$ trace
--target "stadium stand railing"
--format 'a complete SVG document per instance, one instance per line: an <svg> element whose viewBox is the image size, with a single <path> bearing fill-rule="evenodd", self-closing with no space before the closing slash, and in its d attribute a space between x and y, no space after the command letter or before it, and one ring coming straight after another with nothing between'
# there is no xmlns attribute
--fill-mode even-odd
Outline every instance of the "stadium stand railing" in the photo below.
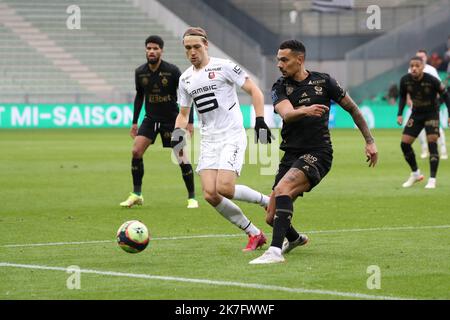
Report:
<svg viewBox="0 0 450 320"><path fill-rule="evenodd" d="M346 54L347 84L352 95L357 101L376 96L380 91L384 91L387 87L393 83L398 83L401 76L406 73L408 61L415 53L419 49L426 49L431 52L443 48L449 35L450 25L450 0L441 0L439 6L436 6L433 11L402 26L386 34L351 51Z"/></svg>
<svg viewBox="0 0 450 320"><path fill-rule="evenodd" d="M369 5L377 5L382 8L383 22L386 24L385 29L377 32L382 33L386 30L390 30L401 25L410 20L420 16L427 12L432 4L438 0L421 1L419 0L380 0L376 1L368 0L354 0L354 7L350 10L343 10L335 12L320 12L312 9L313 0L222 0L226 2L230 2L267 27L274 33L288 36L293 35L297 37L312 36L342 35L357 34L371 34L374 30L368 30L365 26L365 22L368 16L366 10ZM292 10L297 12L295 19L291 23L291 14Z"/></svg>

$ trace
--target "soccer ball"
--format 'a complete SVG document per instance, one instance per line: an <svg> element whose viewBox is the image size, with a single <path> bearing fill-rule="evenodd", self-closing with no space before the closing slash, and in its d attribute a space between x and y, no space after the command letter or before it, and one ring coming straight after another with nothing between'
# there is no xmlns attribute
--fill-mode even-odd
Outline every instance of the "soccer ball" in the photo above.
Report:
<svg viewBox="0 0 450 320"><path fill-rule="evenodd" d="M150 238L148 230L146 226L141 222L136 220L132 220L126 222L121 225L117 232L117 241L120 247L125 251L129 253L138 253L144 250L147 246L149 242Z"/></svg>

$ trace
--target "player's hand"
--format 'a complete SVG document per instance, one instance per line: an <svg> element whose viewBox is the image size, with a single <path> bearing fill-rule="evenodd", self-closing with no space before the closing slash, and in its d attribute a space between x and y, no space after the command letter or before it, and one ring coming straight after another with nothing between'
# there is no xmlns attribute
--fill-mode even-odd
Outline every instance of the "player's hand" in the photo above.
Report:
<svg viewBox="0 0 450 320"><path fill-rule="evenodd" d="M194 133L194 127L193 123L188 123L187 127L186 128L189 133L190 136L192 137Z"/></svg>
<svg viewBox="0 0 450 320"><path fill-rule="evenodd" d="M397 123L400 127L402 125L403 121L403 117L402 116L398 116L397 119Z"/></svg>
<svg viewBox="0 0 450 320"><path fill-rule="evenodd" d="M186 130L179 128L175 128L173 132L172 133L171 142L171 146L175 154L178 154L181 158L183 155L183 149L186 144L186 139L185 134L186 136Z"/></svg>
<svg viewBox="0 0 450 320"><path fill-rule="evenodd" d="M378 159L378 155L377 148L374 142L372 143L370 143L366 144L365 150L367 158L366 162L369 162L369 167L375 167L376 164Z"/></svg>
<svg viewBox="0 0 450 320"><path fill-rule="evenodd" d="M133 124L130 130L130 135L133 140L137 135L138 129L138 128L137 124Z"/></svg>
<svg viewBox="0 0 450 320"><path fill-rule="evenodd" d="M306 107L305 106L306 116L318 117L322 117L329 109L330 108L325 105L319 104L313 104L313 105Z"/></svg>
<svg viewBox="0 0 450 320"><path fill-rule="evenodd" d="M255 122L255 143L258 143L258 140L263 144L271 143L272 139L275 139L266 123L265 124L264 117L256 117Z"/></svg>

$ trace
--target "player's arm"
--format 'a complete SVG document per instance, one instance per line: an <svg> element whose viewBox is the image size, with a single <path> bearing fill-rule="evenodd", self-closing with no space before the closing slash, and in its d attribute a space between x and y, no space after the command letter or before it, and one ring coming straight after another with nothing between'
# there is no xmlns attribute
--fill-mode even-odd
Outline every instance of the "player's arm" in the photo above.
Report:
<svg viewBox="0 0 450 320"><path fill-rule="evenodd" d="M144 100L145 95L144 90L140 85L138 79L138 72L136 69L135 74L135 79L136 93L134 101L134 110L133 115L132 126L130 130L130 135L133 139L136 137L138 130L138 126L137 124L142 107Z"/></svg>
<svg viewBox="0 0 450 320"><path fill-rule="evenodd" d="M274 138L269 128L264 120L264 95L260 89L251 79L247 77L244 83L241 88L248 94L252 97L252 104L254 108L256 117L255 120L255 142L259 140L263 143L271 143L271 140Z"/></svg>
<svg viewBox="0 0 450 320"><path fill-rule="evenodd" d="M180 106L180 111L176 119L175 126L175 128L179 128L186 129L187 126L189 122L189 116L191 108L188 106Z"/></svg>
<svg viewBox="0 0 450 320"><path fill-rule="evenodd" d="M404 79L402 79L400 83L399 98L399 104L397 116L397 123L398 125L402 125L403 121L403 113L405 106L407 102L407 93L404 82Z"/></svg>
<svg viewBox="0 0 450 320"><path fill-rule="evenodd" d="M449 116L448 121L449 127L450 125L450 94L444 85L445 84L440 83L439 90L439 92L447 107L448 112Z"/></svg>
<svg viewBox="0 0 450 320"><path fill-rule="evenodd" d="M339 101L339 105L351 115L355 123L364 137L366 144L366 150L367 162L369 162L369 167L375 166L377 162L378 156L377 148L375 144L374 139L366 122L364 118L357 105L349 95L348 93Z"/></svg>
<svg viewBox="0 0 450 320"><path fill-rule="evenodd" d="M189 118L187 128L186 126L188 133L189 131L190 136L193 136L194 130L194 124L193 126L194 120L194 110L192 107L189 114Z"/></svg>
<svg viewBox="0 0 450 320"><path fill-rule="evenodd" d="M132 126L130 131L130 135L133 139L136 137L138 130L138 126L137 124L142 107L144 100L145 95L143 91L144 90L138 90L137 89L136 94L134 101L134 111L133 115Z"/></svg>
<svg viewBox="0 0 450 320"><path fill-rule="evenodd" d="M326 105L316 104L309 106L300 106L295 109L289 100L285 99L276 104L275 107L276 112L280 115L284 122L288 123L293 122L305 117L320 117L330 109Z"/></svg>

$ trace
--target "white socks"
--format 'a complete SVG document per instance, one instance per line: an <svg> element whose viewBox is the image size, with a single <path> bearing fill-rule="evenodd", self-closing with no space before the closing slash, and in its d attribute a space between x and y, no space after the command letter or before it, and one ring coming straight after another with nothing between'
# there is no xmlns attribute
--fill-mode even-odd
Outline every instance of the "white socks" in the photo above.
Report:
<svg viewBox="0 0 450 320"><path fill-rule="evenodd" d="M412 173L415 178L416 176L416 178L420 176L421 172L420 174L420 169L416 170L418 171L413 171Z"/></svg>
<svg viewBox="0 0 450 320"><path fill-rule="evenodd" d="M257 203L264 207L268 205L269 201L269 197L244 185L236 185L235 188L235 192L233 198L233 200L238 200L253 203Z"/></svg>
<svg viewBox="0 0 450 320"><path fill-rule="evenodd" d="M446 142L445 133L442 127L440 127L440 136L438 140L438 145L440 146L440 150L441 154L447 154Z"/></svg>
<svg viewBox="0 0 450 320"><path fill-rule="evenodd" d="M259 235L260 231L257 227L253 225L249 219L245 216L240 208L230 200L224 197L222 200L215 208L223 217L244 231L252 236Z"/></svg>

